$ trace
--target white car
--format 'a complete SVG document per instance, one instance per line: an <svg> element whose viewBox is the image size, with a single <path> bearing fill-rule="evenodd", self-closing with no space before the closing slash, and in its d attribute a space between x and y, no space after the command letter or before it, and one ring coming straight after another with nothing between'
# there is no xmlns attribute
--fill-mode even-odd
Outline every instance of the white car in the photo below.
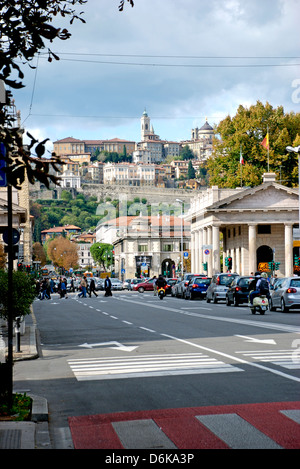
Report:
<svg viewBox="0 0 300 469"><path fill-rule="evenodd" d="M114 290L122 290L123 288L123 283L118 279L111 279L111 289Z"/></svg>

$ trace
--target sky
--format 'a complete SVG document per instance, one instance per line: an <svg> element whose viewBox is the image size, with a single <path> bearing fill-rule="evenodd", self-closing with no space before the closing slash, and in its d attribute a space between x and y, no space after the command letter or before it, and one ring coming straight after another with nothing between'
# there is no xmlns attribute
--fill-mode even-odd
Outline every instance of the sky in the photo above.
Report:
<svg viewBox="0 0 300 469"><path fill-rule="evenodd" d="M200 127L207 121L214 126L228 115L235 116L239 104L248 107L259 101L268 102L275 108L282 105L286 112L300 112L300 37L299 32L300 0L135 0L133 9L126 1L123 13L118 10L119 0L90 0L77 8L87 23L76 21L71 25L61 19L56 23L70 31L72 35L68 41L57 40L48 46L61 57L59 61L48 62L43 53L32 63L37 66L35 71L24 65L26 87L13 92L17 109L21 111L22 127L40 139L49 138L48 150L52 149L54 141L68 137L86 140L119 138L138 142L141 138L140 119L146 108L155 132L163 140L179 141L191 139L191 128Z"/></svg>

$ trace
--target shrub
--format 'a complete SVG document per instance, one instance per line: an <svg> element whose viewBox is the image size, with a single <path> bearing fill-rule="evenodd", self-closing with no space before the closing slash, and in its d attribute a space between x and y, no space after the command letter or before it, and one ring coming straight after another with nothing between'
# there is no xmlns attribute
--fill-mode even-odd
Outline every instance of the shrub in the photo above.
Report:
<svg viewBox="0 0 300 469"><path fill-rule="evenodd" d="M25 272L15 271L13 273L13 285L12 292L8 293L8 274L6 271L0 270L0 317L8 320L8 306L9 302L12 302L12 313L13 319L20 316L24 316L31 313L30 307L35 298L35 290L33 281Z"/></svg>

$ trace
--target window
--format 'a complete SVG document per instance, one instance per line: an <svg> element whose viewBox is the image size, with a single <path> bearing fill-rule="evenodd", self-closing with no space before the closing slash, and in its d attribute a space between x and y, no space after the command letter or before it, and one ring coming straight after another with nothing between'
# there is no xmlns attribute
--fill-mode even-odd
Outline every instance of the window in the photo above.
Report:
<svg viewBox="0 0 300 469"><path fill-rule="evenodd" d="M173 250L173 244L164 244L163 247L163 251L168 252L172 252Z"/></svg>
<svg viewBox="0 0 300 469"><path fill-rule="evenodd" d="M144 245L139 245L138 247L138 251L140 252L144 252L148 251L148 245L146 244L142 244Z"/></svg>
<svg viewBox="0 0 300 469"><path fill-rule="evenodd" d="M258 228L257 231L258 234L271 234L271 225L258 225L257 228Z"/></svg>

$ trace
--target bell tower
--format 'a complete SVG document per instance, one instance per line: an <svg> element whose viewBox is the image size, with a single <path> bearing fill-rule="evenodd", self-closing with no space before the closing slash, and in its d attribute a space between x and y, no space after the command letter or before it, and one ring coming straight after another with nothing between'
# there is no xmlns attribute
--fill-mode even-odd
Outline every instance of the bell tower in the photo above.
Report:
<svg viewBox="0 0 300 469"><path fill-rule="evenodd" d="M141 118L141 141L145 141L150 134L151 133L150 124L150 119L145 109Z"/></svg>

